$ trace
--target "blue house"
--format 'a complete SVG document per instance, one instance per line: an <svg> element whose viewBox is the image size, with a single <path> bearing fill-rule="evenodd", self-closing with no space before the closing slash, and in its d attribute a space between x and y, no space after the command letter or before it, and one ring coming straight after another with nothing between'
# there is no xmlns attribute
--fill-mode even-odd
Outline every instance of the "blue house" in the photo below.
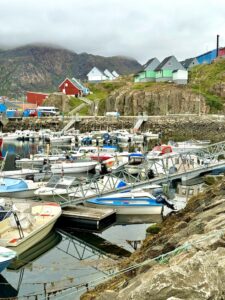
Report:
<svg viewBox="0 0 225 300"><path fill-rule="evenodd" d="M209 64L216 58L217 50L215 49L211 51L209 51L196 57L197 60L199 64Z"/></svg>

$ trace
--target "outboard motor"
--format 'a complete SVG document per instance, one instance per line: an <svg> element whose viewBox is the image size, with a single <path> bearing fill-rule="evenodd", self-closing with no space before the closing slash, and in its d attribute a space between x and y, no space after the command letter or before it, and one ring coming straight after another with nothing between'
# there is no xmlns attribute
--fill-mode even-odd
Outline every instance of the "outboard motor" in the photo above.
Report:
<svg viewBox="0 0 225 300"><path fill-rule="evenodd" d="M155 175L152 169L151 168L148 172L147 177L148 175L148 179L152 179L156 176Z"/></svg>
<svg viewBox="0 0 225 300"><path fill-rule="evenodd" d="M25 178L26 180L30 180L34 181L34 174L28 174L30 175L26 175Z"/></svg>
<svg viewBox="0 0 225 300"><path fill-rule="evenodd" d="M46 157L43 161L43 166L48 164L48 159Z"/></svg>
<svg viewBox="0 0 225 300"><path fill-rule="evenodd" d="M102 163L101 166L100 174L103 175L110 173L109 172L107 168L106 164Z"/></svg>
<svg viewBox="0 0 225 300"><path fill-rule="evenodd" d="M159 195L156 199L157 202L167 206L169 208L173 210L177 210L176 209L173 203L170 202L165 196L161 195Z"/></svg>

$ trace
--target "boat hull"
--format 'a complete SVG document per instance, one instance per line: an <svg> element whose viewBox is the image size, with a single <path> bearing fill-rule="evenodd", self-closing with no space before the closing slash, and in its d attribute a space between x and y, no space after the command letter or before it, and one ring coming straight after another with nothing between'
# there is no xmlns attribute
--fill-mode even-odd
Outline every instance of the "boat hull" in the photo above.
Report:
<svg viewBox="0 0 225 300"><path fill-rule="evenodd" d="M52 173L56 174L60 174L62 173L67 174L71 174L82 173L94 170L97 164L98 163L93 161L92 163L88 162L89 163L81 163L77 162L73 163L52 164L51 169Z"/></svg>
<svg viewBox="0 0 225 300"><path fill-rule="evenodd" d="M42 228L37 232L35 232L26 238L20 243L18 245L12 246L7 246L7 248L11 249L17 252L18 255L21 254L32 247L46 237L46 235L48 235L52 229L58 217L58 216L50 221L49 224L43 228Z"/></svg>
<svg viewBox="0 0 225 300"><path fill-rule="evenodd" d="M25 190L19 191L15 191L9 192L11 191L5 192L0 192L0 197L15 198L23 199L26 198L26 199L28 198L32 198L34 197L34 193L36 189L36 188L34 189Z"/></svg>
<svg viewBox="0 0 225 300"><path fill-rule="evenodd" d="M57 232L53 229L47 236L31 248L24 252L11 262L9 266L8 265L8 269L12 270L16 270L29 263L35 259L48 251L58 244L62 239L62 236Z"/></svg>
<svg viewBox="0 0 225 300"><path fill-rule="evenodd" d="M157 203L151 200L143 199L131 199L133 200L126 198L122 199L114 198L116 199L104 198L100 198L96 199L87 200L84 205L90 207L108 209L108 208L116 210L117 215L158 215L162 214L163 210L163 205Z"/></svg>
<svg viewBox="0 0 225 300"><path fill-rule="evenodd" d="M6 269L10 264L12 262L13 258L12 258L10 259L9 259L5 261L0 263L0 273Z"/></svg>
<svg viewBox="0 0 225 300"><path fill-rule="evenodd" d="M41 193L37 195L36 193L36 195L37 197L44 201L53 201L55 202L65 200L66 197L66 201L69 196L69 194L71 191L63 193L58 194L56 193L49 194L51 193L48 194L46 193L47 194Z"/></svg>
<svg viewBox="0 0 225 300"><path fill-rule="evenodd" d="M107 208L115 209L117 214L122 215L160 215L162 212L162 206L152 207L146 207L148 206L142 207L129 207L119 206L115 207L114 205L107 205ZM90 207L101 208L106 208L105 205L98 205L87 203L89 204L84 204Z"/></svg>

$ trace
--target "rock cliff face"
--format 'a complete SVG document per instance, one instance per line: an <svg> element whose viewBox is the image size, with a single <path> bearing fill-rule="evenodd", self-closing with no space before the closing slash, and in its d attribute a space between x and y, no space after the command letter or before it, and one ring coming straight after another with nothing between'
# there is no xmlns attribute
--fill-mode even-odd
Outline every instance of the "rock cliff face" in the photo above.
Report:
<svg viewBox="0 0 225 300"><path fill-rule="evenodd" d="M225 98L225 82L220 82L222 83L218 83L213 86L210 90L212 92L218 96L224 98Z"/></svg>
<svg viewBox="0 0 225 300"><path fill-rule="evenodd" d="M224 283L225 277L225 204L225 179L207 189L206 192L200 194L190 199L185 209L171 216L168 216L161 226L161 230L158 234L149 236L145 241L141 249L132 255L128 261L125 261L121 267L123 269L129 266L144 262L143 266L139 267L132 271L127 272L85 295L82 299L88 299L109 300L113 299L124 300L132 299L145 300L149 299L160 300L168 299L172 300L185 299L190 300L221 299L225 299L225 287ZM163 260L152 260L151 259L164 254Z"/></svg>
<svg viewBox="0 0 225 300"><path fill-rule="evenodd" d="M58 108L61 112L66 113L70 111L71 109L70 105L69 104L69 97L62 93L52 93L54 94L50 94L44 102L44 104L42 105L49 106L54 106Z"/></svg>
<svg viewBox="0 0 225 300"><path fill-rule="evenodd" d="M118 56L112 57L95 56L87 53L78 54L74 52L63 49L37 45L32 45L5 51L0 51L0 95L15 96L23 95L28 90L48 92L54 92L58 90L58 86L65 77L76 77L81 79L85 79L87 74L94 65L101 69L116 70L120 75L129 74L138 71L142 66L135 60L128 58Z"/></svg>
<svg viewBox="0 0 225 300"><path fill-rule="evenodd" d="M106 111L117 111L121 113L121 115L137 115L145 112L149 115L163 115L168 114L191 113L209 113L209 108L205 103L204 97L192 92L186 88L182 87L174 86L167 84L167 86L161 87L156 88L158 89L142 90L135 90L128 87L117 90L110 95L106 101Z"/></svg>

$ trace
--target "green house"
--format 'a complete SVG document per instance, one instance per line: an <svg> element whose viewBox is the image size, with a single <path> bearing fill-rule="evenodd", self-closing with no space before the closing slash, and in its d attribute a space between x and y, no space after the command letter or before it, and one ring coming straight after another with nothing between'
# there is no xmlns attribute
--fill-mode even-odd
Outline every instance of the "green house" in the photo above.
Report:
<svg viewBox="0 0 225 300"><path fill-rule="evenodd" d="M140 71L139 73L135 74L134 78L134 82L143 82L145 78L146 74L145 76L145 71Z"/></svg>
<svg viewBox="0 0 225 300"><path fill-rule="evenodd" d="M173 71L178 70L185 70L181 63L179 63L175 56L169 56L162 61L154 71L156 72L155 77L156 82L171 81L173 81Z"/></svg>
<svg viewBox="0 0 225 300"><path fill-rule="evenodd" d="M134 82L142 82L155 81L155 78L156 72L154 71L156 67L160 64L159 60L157 58L153 58L149 60L148 60L144 66L143 64L143 70L137 73L134 77Z"/></svg>

